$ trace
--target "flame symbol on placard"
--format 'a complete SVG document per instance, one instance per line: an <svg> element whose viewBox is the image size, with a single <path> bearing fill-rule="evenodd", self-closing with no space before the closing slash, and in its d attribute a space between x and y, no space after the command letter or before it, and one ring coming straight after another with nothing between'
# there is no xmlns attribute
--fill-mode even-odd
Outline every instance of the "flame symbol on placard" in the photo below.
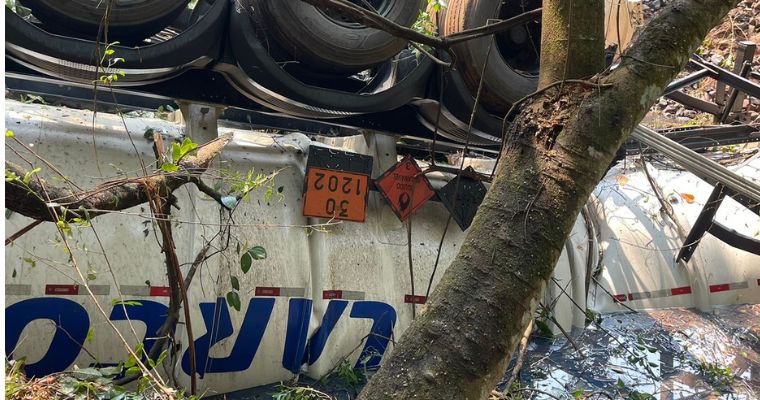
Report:
<svg viewBox="0 0 760 400"><path fill-rule="evenodd" d="M410 196L408 193L404 192L399 195L399 201L398 199L400 211L403 211L409 207L411 200Z"/></svg>

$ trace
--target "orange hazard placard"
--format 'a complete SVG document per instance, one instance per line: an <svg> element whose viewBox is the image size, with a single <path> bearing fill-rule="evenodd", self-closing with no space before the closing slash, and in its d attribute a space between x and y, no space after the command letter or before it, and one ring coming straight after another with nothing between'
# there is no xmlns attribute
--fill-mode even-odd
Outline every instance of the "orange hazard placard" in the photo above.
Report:
<svg viewBox="0 0 760 400"><path fill-rule="evenodd" d="M365 222L369 176L361 174L313 167L307 167L306 186L304 197L303 215L306 216L338 219L359 222Z"/></svg>
<svg viewBox="0 0 760 400"><path fill-rule="evenodd" d="M421 174L422 171L412 158L407 156L396 164L375 181L375 185L388 202L393 210L402 222L404 221L435 194L425 176Z"/></svg>

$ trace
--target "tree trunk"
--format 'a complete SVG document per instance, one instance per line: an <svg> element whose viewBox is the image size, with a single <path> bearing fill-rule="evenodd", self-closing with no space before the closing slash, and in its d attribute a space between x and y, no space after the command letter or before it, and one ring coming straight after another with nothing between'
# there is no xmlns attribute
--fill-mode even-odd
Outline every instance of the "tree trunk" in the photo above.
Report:
<svg viewBox="0 0 760 400"><path fill-rule="evenodd" d="M448 269L420 315L405 333L391 355L361 393L359 399L485 399L503 374L523 331L533 316L537 299L546 285L580 209L612 160L617 150L669 83L685 65L710 28L716 25L739 0L676 0L647 26L615 70L599 76L598 84L569 82L546 89L525 104L505 137L506 141L494 180L457 256Z"/></svg>
<svg viewBox="0 0 760 400"><path fill-rule="evenodd" d="M543 0L543 7L541 31L541 43L539 89L543 89L553 83L567 79L580 79L587 78L602 70L605 62L604 51L605 42L604 33L604 0L585 0L581 1L567 0Z"/></svg>

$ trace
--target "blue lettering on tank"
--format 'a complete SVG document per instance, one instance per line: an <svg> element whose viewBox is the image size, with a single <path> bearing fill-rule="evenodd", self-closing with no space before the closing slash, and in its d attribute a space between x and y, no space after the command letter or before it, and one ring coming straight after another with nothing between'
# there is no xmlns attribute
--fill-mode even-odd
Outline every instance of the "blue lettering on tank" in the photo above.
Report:
<svg viewBox="0 0 760 400"><path fill-rule="evenodd" d="M216 303L199 303L206 329L206 333L195 340L196 360L197 371L202 379L206 373L215 373L243 371L249 368L257 351L271 316L275 298L252 298L250 302L235 342L229 356L220 358L209 357L209 351L217 343L233 334L233 328L226 300L221 296ZM186 350L182 359L182 369L186 374L190 375L190 367L189 354Z"/></svg>
<svg viewBox="0 0 760 400"><path fill-rule="evenodd" d="M301 365L303 362L306 346L308 330L311 314L312 304L312 300L300 298L291 298L289 302L288 322L283 354L282 363L283 367L295 374L299 373Z"/></svg>
<svg viewBox="0 0 760 400"><path fill-rule="evenodd" d="M55 334L45 354L38 362L26 365L25 370L28 377L40 377L65 370L75 361L83 345L90 327L90 320L86 311L79 303L63 298L31 298L19 302L7 307L5 312L6 322L6 353L9 357L18 344L21 335L25 327L30 323L39 319L51 320L56 326Z"/></svg>
<svg viewBox="0 0 760 400"><path fill-rule="evenodd" d="M131 300L139 302L139 304L115 304L109 317L110 321L130 320L143 322L146 326L146 332L142 342L144 346L144 350L148 352L157 340L156 335L166 319L168 307L161 303L153 301L143 300Z"/></svg>

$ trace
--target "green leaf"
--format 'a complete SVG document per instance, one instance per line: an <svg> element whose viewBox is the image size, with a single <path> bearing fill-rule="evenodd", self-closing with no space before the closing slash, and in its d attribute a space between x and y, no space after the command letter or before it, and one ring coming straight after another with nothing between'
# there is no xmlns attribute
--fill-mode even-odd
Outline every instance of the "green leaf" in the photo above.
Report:
<svg viewBox="0 0 760 400"><path fill-rule="evenodd" d="M168 354L168 352L165 348L159 356L156 362L157 365L161 365L163 361L164 361Z"/></svg>
<svg viewBox="0 0 760 400"><path fill-rule="evenodd" d="M73 236L72 235L72 232L70 227L67 222L63 221L64 220L60 220L56 222L56 226L69 237Z"/></svg>
<svg viewBox="0 0 760 400"><path fill-rule="evenodd" d="M33 259L29 257L26 257L21 259L26 263L31 265L31 267L35 267L36 265L36 261Z"/></svg>
<svg viewBox="0 0 760 400"><path fill-rule="evenodd" d="M177 162L187 154L198 147L198 144L194 143L190 138L185 138L180 146L176 142L172 144L172 158L174 162Z"/></svg>
<svg viewBox="0 0 760 400"><path fill-rule="evenodd" d="M535 322L540 334L545 337L550 338L554 337L552 330L550 328L547 323L541 320L536 320Z"/></svg>
<svg viewBox="0 0 760 400"><path fill-rule="evenodd" d="M250 269L252 265L252 260L253 262L252 256L247 252L246 251L241 258L241 262L240 262L242 273L247 273Z"/></svg>
<svg viewBox="0 0 760 400"><path fill-rule="evenodd" d="M186 137L183 141L181 147L181 156L183 156L190 152L198 147L198 144L194 143L191 139Z"/></svg>
<svg viewBox="0 0 760 400"><path fill-rule="evenodd" d="M98 378L102 377L101 372L94 368L83 368L85 369L76 370L72 372L72 376L77 379L84 381L92 381Z"/></svg>
<svg viewBox="0 0 760 400"><path fill-rule="evenodd" d="M94 328L91 326L88 331L85 339L85 343L91 343L94 337Z"/></svg>
<svg viewBox="0 0 760 400"><path fill-rule="evenodd" d="M231 291L227 293L226 298L228 302L235 310L239 311L241 310L241 306L240 299L238 293L234 291Z"/></svg>
<svg viewBox="0 0 760 400"><path fill-rule="evenodd" d="M138 301L131 300L127 301L122 301L118 299L112 299L111 302L112 306L124 305L125 306L142 306L142 303Z"/></svg>
<svg viewBox="0 0 760 400"><path fill-rule="evenodd" d="M86 219L76 217L70 220L81 227L89 227L89 221Z"/></svg>
<svg viewBox="0 0 760 400"><path fill-rule="evenodd" d="M28 185L30 181L32 176L37 173L41 171L41 168L38 167L30 171L25 174L23 180L24 184Z"/></svg>
<svg viewBox="0 0 760 400"><path fill-rule="evenodd" d="M261 246L255 246L247 251L250 253L253 259L256 260L266 259L267 258L267 254L265 249Z"/></svg>
<svg viewBox="0 0 760 400"><path fill-rule="evenodd" d="M14 132L10 130L6 130L5 136L8 138L14 137Z"/></svg>
<svg viewBox="0 0 760 400"><path fill-rule="evenodd" d="M267 258L267 254L265 249L261 246L254 246L244 253L241 259L241 268L244 273L247 273L250 269L254 260L259 260Z"/></svg>
<svg viewBox="0 0 760 400"><path fill-rule="evenodd" d="M126 373L127 377L128 375L132 375L140 373L140 368L136 366L134 366L127 369Z"/></svg>
<svg viewBox="0 0 760 400"><path fill-rule="evenodd" d="M77 381L71 378L63 380L60 391L61 393L66 395L70 395L76 392L77 388L77 384L76 386Z"/></svg>
<svg viewBox="0 0 760 400"><path fill-rule="evenodd" d="M233 276L231 276L231 285L233 289L239 291L240 289L239 281L238 281L237 277Z"/></svg>
<svg viewBox="0 0 760 400"><path fill-rule="evenodd" d="M178 171L179 167L176 164L172 163L165 163L161 165L161 169L166 172L170 173Z"/></svg>
<svg viewBox="0 0 760 400"><path fill-rule="evenodd" d="M175 142L176 143L172 143L172 160L175 162L180 159L182 152L181 148L179 144Z"/></svg>
<svg viewBox="0 0 760 400"><path fill-rule="evenodd" d="M264 200L268 203L270 202L273 196L274 192L274 191L272 187L268 187L264 195Z"/></svg>
<svg viewBox="0 0 760 400"><path fill-rule="evenodd" d="M119 374L122 372L122 368L118 366L114 366L110 367L104 367L99 369L99 370L103 376L114 376Z"/></svg>
<svg viewBox="0 0 760 400"><path fill-rule="evenodd" d="M130 354L127 360L124 364L124 367L128 369L134 367L136 364L136 359Z"/></svg>
<svg viewBox="0 0 760 400"><path fill-rule="evenodd" d="M11 182L17 180L18 180L18 176L13 172L8 170L5 170L5 181L7 182Z"/></svg>

